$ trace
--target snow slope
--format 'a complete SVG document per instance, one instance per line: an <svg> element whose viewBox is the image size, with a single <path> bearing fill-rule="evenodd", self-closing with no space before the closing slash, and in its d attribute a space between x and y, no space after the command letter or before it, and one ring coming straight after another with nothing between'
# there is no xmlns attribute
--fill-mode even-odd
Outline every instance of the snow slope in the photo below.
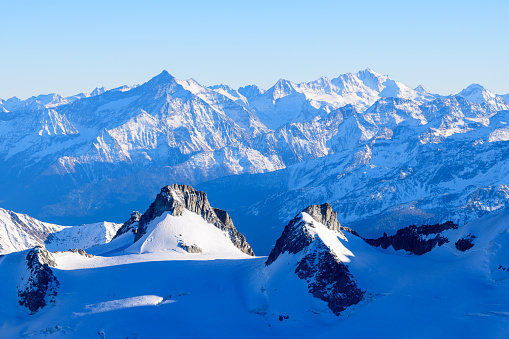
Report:
<svg viewBox="0 0 509 339"><path fill-rule="evenodd" d="M17 213L0 208L0 255L13 252L21 251L39 245L43 244L49 234L61 231L66 227L42 222L27 215Z"/></svg>
<svg viewBox="0 0 509 339"><path fill-rule="evenodd" d="M190 211L185 210L182 216L173 216L168 212L163 213L162 215L151 221L147 228L146 234L135 243L123 251L126 253L149 253L167 251L173 251L179 253L186 253L192 249L186 251L185 247L193 247L197 253L210 254L216 254L238 256L245 256L231 241L228 233L217 228L208 223L199 215Z"/></svg>
<svg viewBox="0 0 509 339"><path fill-rule="evenodd" d="M51 269L59 284L56 302L31 315L17 304L16 291L19 277L16 273L23 269L26 252L13 253L0 258L0 279L3 283L0 293L0 334L4 339L25 336L34 338L157 337L164 335L195 337L215 336L230 337L241 335L246 338L273 337L312 337L331 338L336 336L389 338L470 337L504 338L508 334L507 317L509 310L509 269L506 264L509 260L508 243L509 211L503 210L447 232L450 242L421 256L411 255L403 251L381 250L370 246L360 238L348 232L338 233L303 212L301 216L316 241L320 240L344 262L364 295L362 301L334 316L325 302L312 296L305 281L295 274L295 259L303 253L290 254L286 251L271 265L265 266L266 258L245 256L233 258L220 254L180 253L175 251L123 254L119 253L88 258L72 251L52 254L57 266ZM454 241L468 235L475 235L474 246L465 252L457 250Z"/></svg>
<svg viewBox="0 0 509 339"><path fill-rule="evenodd" d="M92 247L108 243L111 241L122 224L118 224L109 222L100 222L91 224L77 226L67 227L60 231L50 234L44 242L47 249L51 251L75 249L88 249Z"/></svg>
<svg viewBox="0 0 509 339"><path fill-rule="evenodd" d="M60 250L66 250L78 248L85 249L98 245L108 243L113 237L121 225L108 222L104 222L74 226L63 226L42 222L27 215L5 210L0 208L0 255L15 252L22 251L40 245L46 245L51 251Z"/></svg>

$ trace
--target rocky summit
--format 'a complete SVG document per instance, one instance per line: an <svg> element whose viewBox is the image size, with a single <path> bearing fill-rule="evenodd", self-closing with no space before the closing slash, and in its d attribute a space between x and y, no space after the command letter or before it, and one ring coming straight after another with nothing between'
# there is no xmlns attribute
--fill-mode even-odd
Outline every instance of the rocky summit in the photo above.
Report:
<svg viewBox="0 0 509 339"><path fill-rule="evenodd" d="M242 234L238 232L227 212L210 206L205 192L195 190L193 187L186 185L173 184L162 188L155 200L146 211L139 219L139 223L134 242L138 241L147 231L147 226L150 222L164 213L169 212L173 216L180 216L187 210L201 216L206 222L227 233L232 243L239 249L246 254L254 256L254 252Z"/></svg>
<svg viewBox="0 0 509 339"><path fill-rule="evenodd" d="M362 300L364 293L358 286L347 265L340 258L345 253L336 253L337 243L346 240L345 235L339 230L340 224L328 203L320 205L313 205L306 208L286 226L281 237L277 240L276 245L270 254L266 262L266 266L275 265L278 260L291 263L295 266L294 273L301 279L305 280L308 285L308 291L315 297L327 302L328 306L335 314L339 314L348 307L358 303ZM286 253L295 256L295 261L282 255ZM332 235L333 239L328 239Z"/></svg>

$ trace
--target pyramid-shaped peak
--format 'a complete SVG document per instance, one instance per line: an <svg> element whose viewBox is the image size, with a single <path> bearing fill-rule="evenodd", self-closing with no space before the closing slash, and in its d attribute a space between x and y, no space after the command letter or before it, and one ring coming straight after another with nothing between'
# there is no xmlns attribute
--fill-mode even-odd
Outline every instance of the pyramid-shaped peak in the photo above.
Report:
<svg viewBox="0 0 509 339"><path fill-rule="evenodd" d="M360 71L356 74L357 78L363 82L365 86L366 86L378 92L380 92L386 87L382 84L389 79L388 76L385 76L375 72L368 68L366 70Z"/></svg>
<svg viewBox="0 0 509 339"><path fill-rule="evenodd" d="M292 86L293 84L294 83L289 80L284 79L280 78L276 83L275 86Z"/></svg>
<svg viewBox="0 0 509 339"><path fill-rule="evenodd" d="M414 90L419 93L431 93L422 85L418 85Z"/></svg>
<svg viewBox="0 0 509 339"><path fill-rule="evenodd" d="M164 69L161 73L151 79L149 82L162 83L166 83L174 81L175 78L167 71L165 70Z"/></svg>
<svg viewBox="0 0 509 339"><path fill-rule="evenodd" d="M292 94L296 92L294 85L291 81L283 79L279 79L274 86L269 89L266 93L273 97L275 100L286 96Z"/></svg>

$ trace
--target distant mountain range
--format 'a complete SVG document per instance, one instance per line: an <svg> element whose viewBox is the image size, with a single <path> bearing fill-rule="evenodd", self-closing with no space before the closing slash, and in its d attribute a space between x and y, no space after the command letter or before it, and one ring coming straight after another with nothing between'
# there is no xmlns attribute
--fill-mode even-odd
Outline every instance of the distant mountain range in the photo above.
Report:
<svg viewBox="0 0 509 339"><path fill-rule="evenodd" d="M150 204L162 186L172 183L192 184L206 190L214 204L229 211L257 253L268 254L286 222L305 206L329 202L338 213L341 221L365 236L379 237L384 231L393 232L412 223L437 223L449 220L462 224L507 205L509 197L508 149L509 131L509 96L496 95L479 85L471 85L456 95L442 96L431 93L421 86L414 89L368 69L355 73L298 84L282 79L266 91L252 85L235 90L225 85L205 87L192 80L177 80L165 71L142 85L109 90L97 89L91 93L64 98L55 94L36 96L23 101L15 98L0 101L0 206L55 223L71 225L109 220L122 222L131 211Z"/></svg>

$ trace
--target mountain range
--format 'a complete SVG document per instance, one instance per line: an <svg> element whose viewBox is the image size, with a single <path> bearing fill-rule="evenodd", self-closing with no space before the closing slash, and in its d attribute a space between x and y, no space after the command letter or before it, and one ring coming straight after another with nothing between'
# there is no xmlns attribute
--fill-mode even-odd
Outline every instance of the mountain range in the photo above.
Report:
<svg viewBox="0 0 509 339"><path fill-rule="evenodd" d="M99 88L90 93L64 98L55 94L33 97L23 101L15 98L0 101L0 206L56 224L95 224L106 219L120 224L131 211L150 204L162 186L175 182L192 185L208 192L213 203L229 211L258 254L268 254L287 221L305 206L330 202L343 223L367 237L375 237L412 224L441 223L449 220L463 224L506 206L509 196L507 166L507 141L509 137L507 96L496 95L479 85L471 85L456 95L444 96L431 93L421 86L414 89L367 68L360 72L298 84L282 79L267 91L252 85L235 90L225 85L205 87L192 80L178 80L165 71L142 85L108 90Z"/></svg>

